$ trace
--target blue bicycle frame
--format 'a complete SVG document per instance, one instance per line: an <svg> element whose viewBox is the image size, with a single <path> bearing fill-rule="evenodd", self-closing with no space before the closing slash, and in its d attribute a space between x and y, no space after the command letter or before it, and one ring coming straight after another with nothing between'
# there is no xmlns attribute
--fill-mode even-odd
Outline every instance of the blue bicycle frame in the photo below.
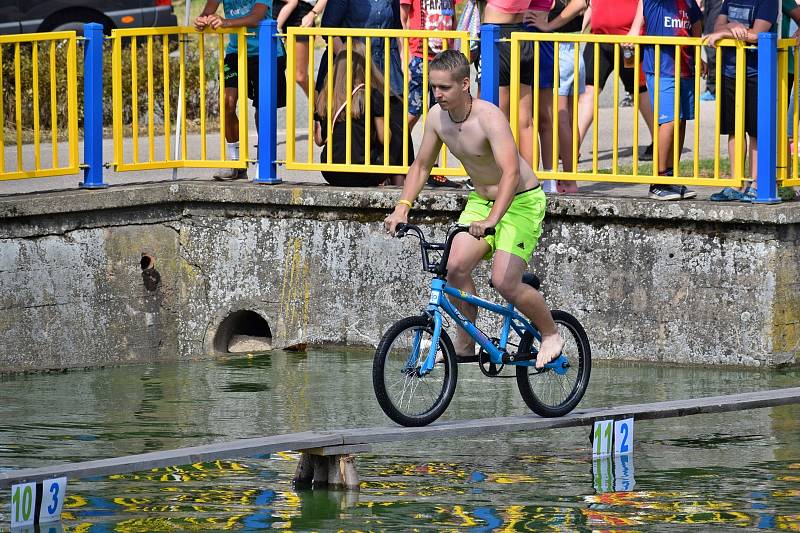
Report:
<svg viewBox="0 0 800 533"><path fill-rule="evenodd" d="M490 362L500 365L504 364L502 360L512 327L520 337L527 331L541 342L540 333L526 319L516 312L512 304L500 305L454 288L448 285L444 279L434 278L431 283L431 294L426 312L432 316L434 321L434 329L428 354L418 371L421 376L430 372L434 366L443 324L442 311L455 321L488 353ZM460 313L448 299L446 295L454 297L478 307L486 309L504 317L499 342L497 346L471 321ZM567 370L563 364L566 360L563 354L544 366L551 369L562 375ZM415 364L416 360L415 354L419 354L420 344L420 332L415 337L409 364ZM510 364L520 366L535 366L535 360L511 362Z"/></svg>

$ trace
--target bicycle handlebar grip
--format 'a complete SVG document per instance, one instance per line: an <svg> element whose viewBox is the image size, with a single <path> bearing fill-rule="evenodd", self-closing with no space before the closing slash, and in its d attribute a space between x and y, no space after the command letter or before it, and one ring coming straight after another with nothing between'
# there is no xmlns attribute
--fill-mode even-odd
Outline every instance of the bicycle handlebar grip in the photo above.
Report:
<svg viewBox="0 0 800 533"><path fill-rule="evenodd" d="M487 228L484 233L485 236L491 235L495 235L495 228Z"/></svg>
<svg viewBox="0 0 800 533"><path fill-rule="evenodd" d="M406 234L409 225L406 223L400 223L396 225L395 230L395 236L398 238L402 238Z"/></svg>

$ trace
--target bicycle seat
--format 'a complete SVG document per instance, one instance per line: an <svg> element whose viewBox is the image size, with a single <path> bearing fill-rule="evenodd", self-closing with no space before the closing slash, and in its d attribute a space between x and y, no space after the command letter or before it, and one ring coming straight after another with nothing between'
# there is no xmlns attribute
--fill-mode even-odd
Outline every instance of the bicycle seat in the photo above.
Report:
<svg viewBox="0 0 800 533"><path fill-rule="evenodd" d="M541 284L539 278L535 274L528 272L524 272L522 278L522 282L532 287L537 290L539 290ZM493 284L490 276L489 281L489 286L494 288Z"/></svg>

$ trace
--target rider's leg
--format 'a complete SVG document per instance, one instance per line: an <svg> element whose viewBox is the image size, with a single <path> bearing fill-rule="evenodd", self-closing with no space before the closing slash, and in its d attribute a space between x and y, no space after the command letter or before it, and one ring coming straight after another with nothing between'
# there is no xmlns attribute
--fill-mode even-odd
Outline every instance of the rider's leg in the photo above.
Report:
<svg viewBox="0 0 800 533"><path fill-rule="evenodd" d="M542 340L536 363L536 368L541 368L560 355L565 342L559 334L552 318L550 310L540 292L521 282L526 266L525 262L519 257L501 250L497 250L494 256L492 271L492 282L495 288L505 299L511 303L523 314L531 320L541 334Z"/></svg>
<svg viewBox="0 0 800 533"><path fill-rule="evenodd" d="M472 294L476 294L476 290L472 276L472 272L482 257L488 253L490 248L484 239L477 239L466 233L461 233L455 237L452 245L448 262L447 283L453 287ZM474 356L475 342L462 328L457 328L455 343L455 349L458 356ZM477 316L477 307L456 298L450 300L462 314L474 323Z"/></svg>

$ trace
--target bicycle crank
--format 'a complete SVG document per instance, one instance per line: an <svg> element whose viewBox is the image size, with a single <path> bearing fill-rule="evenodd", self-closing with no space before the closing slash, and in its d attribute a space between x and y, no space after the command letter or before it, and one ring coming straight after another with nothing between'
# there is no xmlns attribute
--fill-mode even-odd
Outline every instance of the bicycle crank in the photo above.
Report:
<svg viewBox="0 0 800 533"><path fill-rule="evenodd" d="M502 371L505 365L501 363L499 366L490 360L490 356L487 351L482 348L480 349L478 357L479 366L482 373L488 377L497 377ZM497 342L493 339L495 343Z"/></svg>

